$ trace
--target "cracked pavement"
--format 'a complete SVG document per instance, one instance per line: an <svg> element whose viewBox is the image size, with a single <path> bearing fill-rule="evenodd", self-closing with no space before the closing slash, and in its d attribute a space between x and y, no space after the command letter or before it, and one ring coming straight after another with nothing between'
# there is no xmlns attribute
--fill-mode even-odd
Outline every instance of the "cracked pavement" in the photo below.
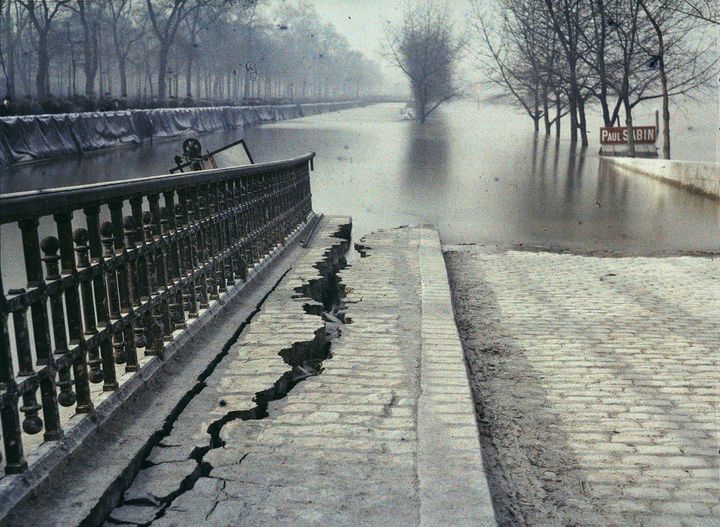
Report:
<svg viewBox="0 0 720 527"><path fill-rule="evenodd" d="M447 277L436 231L416 227L380 232L362 239L358 249L364 256L343 269L349 234L348 220L333 218L319 228L309 250L272 292L219 365L144 462L143 468L125 493L123 503L110 513L105 525L195 526L340 525L374 526L437 525L440 517L454 525L496 525L487 488L460 342L452 315Z"/></svg>

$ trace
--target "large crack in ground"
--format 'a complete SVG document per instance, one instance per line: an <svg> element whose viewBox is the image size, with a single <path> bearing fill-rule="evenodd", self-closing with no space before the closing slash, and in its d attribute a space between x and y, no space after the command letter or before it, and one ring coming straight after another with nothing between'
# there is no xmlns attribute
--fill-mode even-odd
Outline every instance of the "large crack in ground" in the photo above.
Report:
<svg viewBox="0 0 720 527"><path fill-rule="evenodd" d="M226 446L221 434L223 429L228 423L239 420L243 421L260 420L268 417L268 404L283 398L298 384L310 377L321 374L323 361L332 357L331 350L332 341L341 337L343 326L351 321L345 315L343 302L344 288L337 273L348 265L344 256L349 243L328 247L321 260L313 265L319 272L319 277L308 280L295 290L294 299L303 301L303 310L307 313L320 317L324 323L312 340L301 340L293 343L291 347L278 350L278 354L291 368L281 375L269 388L256 392L253 400L257 405L247 410L229 410L222 417L211 422L206 430L208 437L207 444L194 446L183 461L175 461L183 477L175 479L175 486L160 495L134 496L126 492L123 501L108 515L107 524L149 526L164 516L169 507L183 494L192 490L200 479L209 476L213 468L205 459L208 452ZM169 437L175 424L189 404L208 387L208 380L225 358L244 330L261 310L266 301L288 274L289 269L274 285L199 377L197 383L181 400L151 443L156 448L171 448L176 446L164 444L163 440ZM222 498L224 482L218 480L219 488L215 489L216 499L208 515L212 512ZM148 453L140 470L156 468L163 463L152 462ZM345 226L341 227L333 236L345 238ZM217 405L224 408L227 404L222 398ZM238 460L237 464L241 464L246 454ZM135 479L129 489L135 484Z"/></svg>

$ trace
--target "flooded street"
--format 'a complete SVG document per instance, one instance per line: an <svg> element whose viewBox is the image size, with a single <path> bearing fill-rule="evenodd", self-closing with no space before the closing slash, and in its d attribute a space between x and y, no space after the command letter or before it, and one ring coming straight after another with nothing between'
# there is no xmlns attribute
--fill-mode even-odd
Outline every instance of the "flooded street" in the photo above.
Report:
<svg viewBox="0 0 720 527"><path fill-rule="evenodd" d="M578 252L603 252L639 254L673 254L685 252L715 252L720 250L720 202L650 179L600 174L597 146L592 144L584 154L570 149L568 141L533 134L530 122L507 107L458 102L441 109L424 127L401 117L402 104L383 104L244 129L245 136L257 163L292 157L311 151L318 152L312 180L314 210L327 214L352 214L356 238L379 228L422 223L436 224L445 244L475 243L493 247L537 247ZM180 149L181 137L77 158L7 168L0 181L2 193L131 178L167 172ZM674 145L677 158L713 159L712 130L693 129ZM21 253L15 225L2 227L3 260ZM200 138L205 148L213 149L241 137L239 131L211 133ZM3 261L4 274L14 268ZM680 116L676 126L685 127Z"/></svg>
<svg viewBox="0 0 720 527"><path fill-rule="evenodd" d="M517 245L579 251L612 251L651 254L685 251L717 251L720 247L720 203L650 179L598 174L597 146L591 145L584 155L569 148L568 142L534 135L529 123L503 106L479 106L467 102L450 105L423 126L400 119L400 105L382 105L249 129L247 136L255 156L262 161L293 156L314 149L318 154L313 182L314 209L331 214L352 214L355 235L402 224L430 223L437 226L445 244L476 243L504 247ZM696 142L693 151L702 155L703 142ZM711 157L713 145L711 138L706 153ZM682 158L681 145L677 145L677 155Z"/></svg>

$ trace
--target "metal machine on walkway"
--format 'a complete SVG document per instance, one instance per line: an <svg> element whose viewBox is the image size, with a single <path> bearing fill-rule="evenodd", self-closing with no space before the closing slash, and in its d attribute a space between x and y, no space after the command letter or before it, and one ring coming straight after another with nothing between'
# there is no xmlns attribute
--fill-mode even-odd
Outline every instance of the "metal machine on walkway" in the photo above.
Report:
<svg viewBox="0 0 720 527"><path fill-rule="evenodd" d="M183 154L174 157L176 166L169 169L169 173L203 170L218 168L215 156L223 152L227 152L239 145L241 145L250 163L255 164L252 156L244 139L241 139L213 151L207 151L203 155L202 150L202 146L199 140L191 137L186 139L182 144Z"/></svg>

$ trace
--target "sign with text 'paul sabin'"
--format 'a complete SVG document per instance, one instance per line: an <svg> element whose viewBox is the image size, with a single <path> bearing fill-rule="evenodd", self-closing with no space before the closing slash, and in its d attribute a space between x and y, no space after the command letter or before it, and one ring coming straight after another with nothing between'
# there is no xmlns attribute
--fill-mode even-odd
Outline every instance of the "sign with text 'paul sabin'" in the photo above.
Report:
<svg viewBox="0 0 720 527"><path fill-rule="evenodd" d="M627 127L604 127L600 129L600 143L604 145L610 145L623 144L627 143ZM657 137L657 129L653 126L641 126L637 127L633 127L634 144L655 144Z"/></svg>

